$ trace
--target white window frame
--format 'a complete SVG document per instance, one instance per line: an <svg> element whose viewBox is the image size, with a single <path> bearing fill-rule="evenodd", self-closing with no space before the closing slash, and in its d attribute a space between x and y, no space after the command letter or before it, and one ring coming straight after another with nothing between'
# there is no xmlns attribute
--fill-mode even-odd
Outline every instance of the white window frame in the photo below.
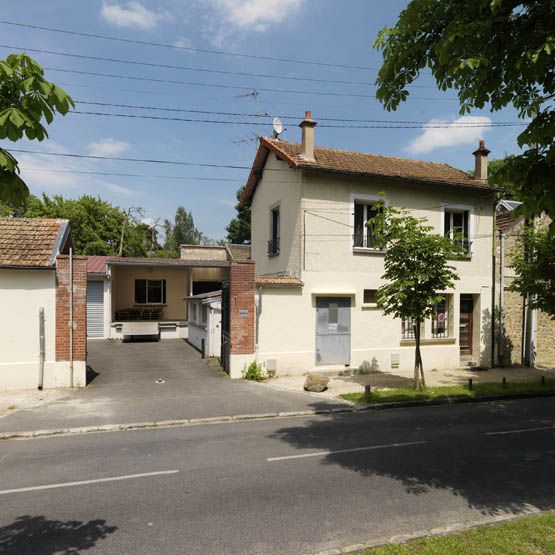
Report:
<svg viewBox="0 0 555 555"><path fill-rule="evenodd" d="M372 247L354 247L355 221L355 203L359 202L367 204L375 203L383 200L383 197L379 196L379 195L351 193L349 199L350 215L350 228L352 232L348 239L349 241L349 249L355 252L378 253L382 253L384 250ZM385 202L388 206L390 201L386 198Z"/></svg>
<svg viewBox="0 0 555 555"><path fill-rule="evenodd" d="M468 211L468 240L470 245L468 251L468 257L473 256L474 246L474 233L475 219L474 215L475 207L472 205L462 204L442 203L440 213L440 227L441 235L445 237L445 212L463 212Z"/></svg>

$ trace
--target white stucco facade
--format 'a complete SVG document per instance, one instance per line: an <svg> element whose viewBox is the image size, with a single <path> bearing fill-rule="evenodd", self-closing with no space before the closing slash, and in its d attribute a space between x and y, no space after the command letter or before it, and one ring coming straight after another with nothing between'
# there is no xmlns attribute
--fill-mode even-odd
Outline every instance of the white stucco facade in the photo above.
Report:
<svg viewBox="0 0 555 555"><path fill-rule="evenodd" d="M54 269L12 269L0 268L0 390L23 389L33 389L38 387L39 379L39 356L40 352L39 331L39 309L44 308L45 330L44 388L70 387L70 367L68 361L56 361L55 351L56 339L56 278ZM85 386L86 377L86 362L74 360L73 383L75 387Z"/></svg>
<svg viewBox="0 0 555 555"><path fill-rule="evenodd" d="M410 375L414 365L414 343L402 338L400 321L385 315L373 305L364 305L364 290L376 290L382 283L383 253L353 246L355 200L371 202L384 192L392 206L408 208L414 215L423 217L442 234L445 210L460 210L468 213L469 239L472 243L470 258L452 262L460 278L453 290L440 292L446 294L448 306L448 332L445 337L433 338L430 320L424 324L422 352L425 368L458 368L461 364L459 337L459 316L461 295L471 296L474 304L471 359L483 366L491 364L491 340L493 201L491 192L476 188L458 188L443 184L429 184L383 178L369 178L345 174L293 169L270 152L265 169L280 171L264 171L252 199L252 257L256 263L257 275L286 275L300 278L304 285L300 287L263 287L256 290L259 313L257 345L257 360L276 367L278 374L296 374L328 367L316 365L316 298L321 297L346 297L350 299L350 367L357 367L366 360L376 369ZM275 205L280 205L281 231L279 256L268 257L266 247L269 237L270 211Z"/></svg>

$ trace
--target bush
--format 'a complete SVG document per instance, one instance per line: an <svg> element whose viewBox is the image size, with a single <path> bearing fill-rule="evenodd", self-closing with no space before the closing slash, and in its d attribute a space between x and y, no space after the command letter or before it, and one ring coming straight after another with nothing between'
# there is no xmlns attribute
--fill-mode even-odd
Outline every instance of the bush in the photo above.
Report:
<svg viewBox="0 0 555 555"><path fill-rule="evenodd" d="M260 364L253 360L249 365L243 372L243 379L255 381L263 381L269 377Z"/></svg>

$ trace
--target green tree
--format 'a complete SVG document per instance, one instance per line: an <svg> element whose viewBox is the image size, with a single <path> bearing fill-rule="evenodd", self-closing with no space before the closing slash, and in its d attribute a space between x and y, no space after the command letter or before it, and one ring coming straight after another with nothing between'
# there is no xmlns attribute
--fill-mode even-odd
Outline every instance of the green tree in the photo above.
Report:
<svg viewBox="0 0 555 555"><path fill-rule="evenodd" d="M525 227L523 233L518 239L514 249L510 252L511 260L511 266L515 269L516 276L511 284L510 289L528 297L531 307L540 309L555 320L555 244L554 235L544 223L537 222L535 226Z"/></svg>
<svg viewBox="0 0 555 555"><path fill-rule="evenodd" d="M234 217L226 228L227 235L227 239L229 243L237 244L250 243L251 239L251 209L250 204L242 204L240 201L244 190L244 186L237 191L236 196L238 202L235 207L237 213L236 217Z"/></svg>
<svg viewBox="0 0 555 555"><path fill-rule="evenodd" d="M44 78L44 71L38 63L24 54L10 54L6 60L0 60L0 140L7 139L14 142L24 138L41 141L48 137L47 131L42 121L51 124L56 112L64 116L75 103L65 90ZM8 151L0 147L0 201L6 201L21 205L29 193L27 186L19 176L20 170L16 158Z"/></svg>
<svg viewBox="0 0 555 555"><path fill-rule="evenodd" d="M127 216L125 212L98 197L84 195L77 199L66 199L60 195L48 196L44 193L41 199L34 196L29 196L24 213L19 215L30 217L64 218L70 221L74 238L75 254L84 255L117 255L121 239L121 231ZM151 236L148 227L139 222L133 222L125 226L123 256L146 256L149 248Z"/></svg>
<svg viewBox="0 0 555 555"><path fill-rule="evenodd" d="M381 29L373 45L383 52L383 63L377 78L377 97L388 110L394 110L409 97L408 87L424 70L430 70L440 90L455 89L458 93L461 114L489 106L493 112L512 105L522 118L532 118L518 138L518 145L526 150L506 160L507 170L511 175L516 189L515 194L523 201L526 212L530 215L546 212L555 219L555 111L553 103L544 104L555 92L555 2L550 0L412 0L401 13L394 27Z"/></svg>
<svg viewBox="0 0 555 555"><path fill-rule="evenodd" d="M192 212L187 212L184 207L179 206L176 211L173 224L168 220L164 220L164 227L166 238L163 251L160 255L164 256L171 255L168 257L178 257L181 244L200 245L204 236L195 226Z"/></svg>
<svg viewBox="0 0 555 555"><path fill-rule="evenodd" d="M426 219L413 216L406 210L392 207L384 200L375 205L376 215L366 223L373 228L377 247L384 250L384 273L382 277L386 283L377 290L377 304L386 314L414 323L415 345L414 388L419 389L425 386L424 372L420 347L422 322L432 315L435 306L441 301L442 297L438 292L453 288L455 281L459 279L454 267L448 261L465 255L462 241L453 240L438 234L433 226L428 225Z"/></svg>

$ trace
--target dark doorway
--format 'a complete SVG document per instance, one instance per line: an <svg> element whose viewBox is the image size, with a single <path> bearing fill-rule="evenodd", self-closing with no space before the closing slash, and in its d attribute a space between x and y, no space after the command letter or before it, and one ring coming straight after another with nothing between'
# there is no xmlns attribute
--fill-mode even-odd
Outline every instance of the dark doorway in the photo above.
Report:
<svg viewBox="0 0 555 555"><path fill-rule="evenodd" d="M472 295L466 295L462 294L460 298L460 316L459 337L460 353L462 356L467 355L472 355L473 323L473 313L474 303Z"/></svg>

